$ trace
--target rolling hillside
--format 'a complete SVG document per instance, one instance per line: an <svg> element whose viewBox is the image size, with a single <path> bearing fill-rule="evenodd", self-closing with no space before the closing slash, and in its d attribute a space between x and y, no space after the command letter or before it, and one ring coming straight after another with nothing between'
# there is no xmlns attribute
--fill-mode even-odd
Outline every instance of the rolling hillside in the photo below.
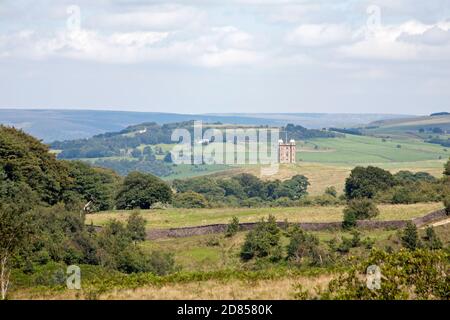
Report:
<svg viewBox="0 0 450 320"><path fill-rule="evenodd" d="M161 124L195 120L200 120L211 123L218 122L233 124L266 125L282 126L291 123L301 125L308 128L339 127L347 126L348 127L364 125L373 121L384 119L400 118L405 116L396 115L374 114L312 114L306 113L282 114L183 114L152 112L135 112L80 110L10 109L0 109L0 124L14 126L48 143L57 140L69 140L85 138L107 132L119 131L131 125L147 122L154 122Z"/></svg>
<svg viewBox="0 0 450 320"><path fill-rule="evenodd" d="M450 134L450 115L446 115L426 116L413 118L393 119L378 121L370 123L364 131L364 133L369 135L384 136L406 137L410 137L424 139L428 138L430 136Z"/></svg>

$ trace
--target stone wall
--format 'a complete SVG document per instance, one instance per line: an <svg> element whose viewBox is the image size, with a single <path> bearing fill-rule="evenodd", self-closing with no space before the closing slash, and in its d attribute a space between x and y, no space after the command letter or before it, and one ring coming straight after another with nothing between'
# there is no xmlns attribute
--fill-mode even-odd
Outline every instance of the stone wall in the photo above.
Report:
<svg viewBox="0 0 450 320"><path fill-rule="evenodd" d="M188 237L197 235L201 235L221 233L225 232L228 224L214 224L212 225L208 225L192 227L188 227L165 229L159 229L149 230L147 234L147 239L152 240L163 238L177 238ZM394 229L403 228L409 220L374 221L376 220L362 220L357 222L357 227L365 229ZM297 225L305 230L311 231L328 230L337 230L341 228L341 222L324 222L320 223L290 223L290 225ZM425 216L411 220L414 223L419 226L447 217L445 210L440 210L428 214ZM257 223L241 223L240 226L241 230L250 230L254 228ZM278 222L279 227L285 227L285 222Z"/></svg>

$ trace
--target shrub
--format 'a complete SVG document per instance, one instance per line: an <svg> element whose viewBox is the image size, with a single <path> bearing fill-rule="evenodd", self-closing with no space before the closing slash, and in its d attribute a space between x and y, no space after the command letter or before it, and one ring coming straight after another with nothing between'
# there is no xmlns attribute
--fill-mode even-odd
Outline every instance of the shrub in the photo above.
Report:
<svg viewBox="0 0 450 320"><path fill-rule="evenodd" d="M274 216L270 215L267 221L261 220L254 229L247 233L244 244L242 246L240 255L242 260L247 261L256 258L268 257L274 260L280 259L281 248L279 244L280 240L280 231L275 220Z"/></svg>
<svg viewBox="0 0 450 320"><path fill-rule="evenodd" d="M450 195L446 195L443 202L444 202L444 204L447 215L450 215Z"/></svg>
<svg viewBox="0 0 450 320"><path fill-rule="evenodd" d="M290 241L287 247L287 255L288 259L298 264L303 264L307 259L307 264L312 265L322 265L324 261L324 254L319 247L319 239L315 236L311 234L305 232L298 227L294 227L290 234Z"/></svg>
<svg viewBox="0 0 450 320"><path fill-rule="evenodd" d="M133 211L130 215L127 220L127 229L130 234L132 240L136 242L139 241L144 241L146 237L146 220L141 216L139 211Z"/></svg>
<svg viewBox="0 0 450 320"><path fill-rule="evenodd" d="M355 199L349 202L348 206L344 210L344 216L343 227L347 229L356 225L356 220L370 219L377 216L379 213L379 211L375 204L371 199Z"/></svg>
<svg viewBox="0 0 450 320"><path fill-rule="evenodd" d="M432 228L434 227L427 227L425 236L424 237L424 243L427 248L431 250L435 250L442 249L443 246L441 241L435 232L436 231Z"/></svg>
<svg viewBox="0 0 450 320"><path fill-rule="evenodd" d="M442 173L446 176L450 176L450 158L446 164L445 163L444 169L444 173Z"/></svg>
<svg viewBox="0 0 450 320"><path fill-rule="evenodd" d="M420 241L416 225L410 221L408 221L408 222L402 233L401 240L403 247L404 247L410 250L415 250L420 247Z"/></svg>
<svg viewBox="0 0 450 320"><path fill-rule="evenodd" d="M442 251L419 250L413 251L401 250L395 253L389 253L378 250L373 250L367 260L356 264L348 271L330 282L327 290L321 297L325 299L358 300L435 299L449 300L450 296L450 292L448 289L450 285L450 279L447 274L449 254ZM366 274L368 266L377 265L381 270L380 288L375 290L368 288Z"/></svg>
<svg viewBox="0 0 450 320"><path fill-rule="evenodd" d="M344 211L344 216L342 224L342 226L344 229L348 229L352 228L356 226L357 220L355 213L351 211Z"/></svg>
<svg viewBox="0 0 450 320"><path fill-rule="evenodd" d="M169 274L174 272L178 269L175 264L174 255L171 253L167 253L158 251L154 251L149 255L148 259L149 271L155 274L160 276Z"/></svg>
<svg viewBox="0 0 450 320"><path fill-rule="evenodd" d="M325 193L327 195L329 195L336 198L337 196L337 191L335 187L334 186L330 186L326 188Z"/></svg>
<svg viewBox="0 0 450 320"><path fill-rule="evenodd" d="M227 237L231 237L235 235L239 230L240 229L239 220L236 216L234 216L228 225L226 230L225 232L225 236Z"/></svg>

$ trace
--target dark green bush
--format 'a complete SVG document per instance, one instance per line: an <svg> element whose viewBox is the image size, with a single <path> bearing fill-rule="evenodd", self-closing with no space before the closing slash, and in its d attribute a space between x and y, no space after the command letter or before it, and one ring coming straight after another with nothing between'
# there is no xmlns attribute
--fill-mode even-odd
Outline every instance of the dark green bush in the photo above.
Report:
<svg viewBox="0 0 450 320"><path fill-rule="evenodd" d="M275 260L280 258L281 247L280 246L280 239L281 233L278 227L274 216L269 216L268 221L263 220L257 224L257 226L246 235L245 241L241 249L240 255L242 260L247 261L256 258L260 258L267 257L272 258Z"/></svg>
<svg viewBox="0 0 450 320"><path fill-rule="evenodd" d="M239 230L240 229L239 220L235 215L227 226L227 228L225 232L225 236L227 237L231 237L235 235Z"/></svg>

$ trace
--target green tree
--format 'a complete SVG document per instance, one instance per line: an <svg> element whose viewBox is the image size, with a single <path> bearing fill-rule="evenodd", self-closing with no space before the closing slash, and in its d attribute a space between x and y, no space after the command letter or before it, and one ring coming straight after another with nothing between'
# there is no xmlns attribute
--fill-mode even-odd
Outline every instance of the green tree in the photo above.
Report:
<svg viewBox="0 0 450 320"><path fill-rule="evenodd" d="M344 210L344 216L343 227L347 229L355 226L357 220L370 219L377 216L380 213L374 202L370 199L361 198L363 199L355 199L350 201L347 206Z"/></svg>
<svg viewBox="0 0 450 320"><path fill-rule="evenodd" d="M443 174L448 177L449 175L450 177L450 158L445 165L444 168L444 172Z"/></svg>
<svg viewBox="0 0 450 320"><path fill-rule="evenodd" d="M393 176L390 172L376 167L370 166L366 168L362 167L357 167L352 170L350 176L346 179L345 188L345 193L348 199L363 198L371 198L375 197L376 193L383 190L389 189L395 185L395 180Z"/></svg>
<svg viewBox="0 0 450 320"><path fill-rule="evenodd" d="M306 260L309 265L322 265L324 261L324 254L319 246L319 240L317 237L302 230L298 227L296 225L290 233L289 232L290 241L287 247L287 255L288 259L298 264L305 263Z"/></svg>
<svg viewBox="0 0 450 320"><path fill-rule="evenodd" d="M64 190L70 185L70 179L68 175L68 168L64 163L57 161L54 154L49 153L48 146L44 145L38 140L20 130L3 126L0 125L0 170L5 179L16 184L27 184L40 201L52 205L62 200Z"/></svg>
<svg viewBox="0 0 450 320"><path fill-rule="evenodd" d="M334 186L330 186L326 188L325 193L327 195L329 195L335 198L337 197L337 191L335 187Z"/></svg>
<svg viewBox="0 0 450 320"><path fill-rule="evenodd" d="M80 161L65 161L69 169L69 177L71 178L71 182L64 194L65 202L69 201L71 192L75 192L75 197L79 197L83 201L83 205L90 201L92 202L91 211L111 210L114 206L114 196L115 190L120 181L120 177L111 170L107 169L91 167L91 166Z"/></svg>
<svg viewBox="0 0 450 320"><path fill-rule="evenodd" d="M188 192L178 193L175 194L173 198L173 205L178 208L205 208L209 206L208 200L201 194L195 192L189 191Z"/></svg>
<svg viewBox="0 0 450 320"><path fill-rule="evenodd" d="M444 197L444 201L443 201L447 215L450 215L450 193L449 195L445 195Z"/></svg>
<svg viewBox="0 0 450 320"><path fill-rule="evenodd" d="M406 248L410 250L415 250L421 246L421 245L416 225L410 221L409 220L404 229L401 238L402 245Z"/></svg>
<svg viewBox="0 0 450 320"><path fill-rule="evenodd" d="M307 193L307 189L310 184L308 180L305 176L301 175L295 175L290 179L282 182L276 191L277 197L287 197L293 200L297 200L308 194Z"/></svg>
<svg viewBox="0 0 450 320"><path fill-rule="evenodd" d="M234 216L230 222L227 226L227 228L225 232L225 236L228 237L232 237L235 235L236 235L240 228L239 221L238 217Z"/></svg>
<svg viewBox="0 0 450 320"><path fill-rule="evenodd" d="M127 220L127 229L130 234L131 238L134 242L143 241L145 240L146 236L146 221L139 212L140 211L132 211Z"/></svg>
<svg viewBox="0 0 450 320"><path fill-rule="evenodd" d="M116 205L118 209L133 209L137 208L144 209L149 209L151 205L157 202L166 203L170 203L172 199L172 192L169 186L162 180L152 175L136 172L132 172L125 178L116 198Z"/></svg>
<svg viewBox="0 0 450 320"><path fill-rule="evenodd" d="M424 237L424 243L427 248L431 250L437 250L442 249L443 245L442 246L442 242L440 239L437 235L433 227L429 226L431 227L427 227L425 236Z"/></svg>
<svg viewBox="0 0 450 320"><path fill-rule="evenodd" d="M240 255L242 260L247 261L256 258L261 258L268 257L274 260L280 259L281 249L279 242L280 242L280 229L279 229L274 216L270 215L267 221L263 220L256 225L255 229L251 230L246 236L245 241L241 249Z"/></svg>

